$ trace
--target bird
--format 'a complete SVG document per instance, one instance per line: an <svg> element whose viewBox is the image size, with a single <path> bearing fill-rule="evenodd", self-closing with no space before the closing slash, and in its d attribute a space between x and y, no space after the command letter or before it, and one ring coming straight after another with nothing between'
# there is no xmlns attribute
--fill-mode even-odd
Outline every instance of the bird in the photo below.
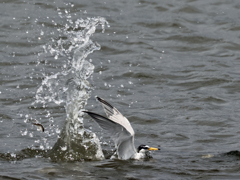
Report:
<svg viewBox="0 0 240 180"><path fill-rule="evenodd" d="M142 159L151 158L150 152L148 151L157 150L161 150L158 148L154 148L147 145L141 145L136 149L134 145L134 136L135 134L133 129L130 123L126 117L121 114L118 110L109 103L103 99L99 97L95 97L102 105L107 117L105 117L96 113L87 111L84 110L83 112L88 114L91 118L97 122L100 127L106 131L114 142L118 159L125 160L129 159L133 159L137 160Z"/></svg>

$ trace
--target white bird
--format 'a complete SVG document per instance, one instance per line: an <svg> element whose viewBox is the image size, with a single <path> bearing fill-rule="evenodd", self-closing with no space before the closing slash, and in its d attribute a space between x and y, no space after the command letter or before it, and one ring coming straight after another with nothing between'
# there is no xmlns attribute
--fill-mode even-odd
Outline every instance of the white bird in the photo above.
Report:
<svg viewBox="0 0 240 180"><path fill-rule="evenodd" d="M151 157L149 151L154 150L159 150L161 149L157 148L150 147L146 145L140 145L137 150L135 149L134 144L134 131L130 123L127 118L122 115L118 110L102 98L96 97L99 102L101 102L101 103L108 118L107 118L95 113L87 111L83 111L93 118L99 125L100 127L108 132L115 144L117 154L119 159L124 159L122 160L131 159L136 159L147 158Z"/></svg>

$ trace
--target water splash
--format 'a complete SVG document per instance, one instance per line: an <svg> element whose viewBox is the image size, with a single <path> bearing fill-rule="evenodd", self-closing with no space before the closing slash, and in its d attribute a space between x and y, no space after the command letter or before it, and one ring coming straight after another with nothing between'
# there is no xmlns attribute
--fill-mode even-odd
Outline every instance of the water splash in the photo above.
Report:
<svg viewBox="0 0 240 180"><path fill-rule="evenodd" d="M53 160L66 160L70 161L74 160L91 159L103 159L104 157L99 141L96 135L88 130L84 129L83 118L82 119L83 114L81 111L85 106L90 95L91 90L91 86L87 80L90 77L94 70L94 65L87 61L86 58L92 52L100 49L100 45L90 39L93 33L95 33L97 26L102 25L102 32L104 32L106 23L108 25L107 21L101 17L93 18L79 19L64 26L64 28L58 31L66 37L51 41L54 42L43 47L46 53L49 52L53 55L55 59L59 59L60 55L67 58L63 60L63 65L60 69L60 71L50 75L46 75L41 85L37 90L34 104L41 104L45 106L52 101L58 105L62 104L65 106L66 114L66 122L59 138L48 155Z"/></svg>

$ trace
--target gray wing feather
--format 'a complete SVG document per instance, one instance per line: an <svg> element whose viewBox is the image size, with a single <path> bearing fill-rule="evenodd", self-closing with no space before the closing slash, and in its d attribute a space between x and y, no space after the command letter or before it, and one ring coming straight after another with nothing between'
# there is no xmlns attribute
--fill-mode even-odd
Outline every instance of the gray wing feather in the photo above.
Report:
<svg viewBox="0 0 240 180"><path fill-rule="evenodd" d="M128 159L136 153L136 150L134 146L134 137L121 125L111 120L93 112L83 111L93 118L99 125L103 129L107 131L110 135L110 136L113 140L117 149L117 152L120 159Z"/></svg>
<svg viewBox="0 0 240 180"><path fill-rule="evenodd" d="M130 123L127 118L122 115L118 110L109 103L103 99L99 97L96 97L99 102L101 102L101 103L108 118L117 123L121 125L132 135L134 135L134 131Z"/></svg>
<svg viewBox="0 0 240 180"><path fill-rule="evenodd" d="M131 137L122 142L118 147L118 155L120 159L128 159L132 157L133 157L134 154L137 153L135 148L134 145L134 138L132 135Z"/></svg>

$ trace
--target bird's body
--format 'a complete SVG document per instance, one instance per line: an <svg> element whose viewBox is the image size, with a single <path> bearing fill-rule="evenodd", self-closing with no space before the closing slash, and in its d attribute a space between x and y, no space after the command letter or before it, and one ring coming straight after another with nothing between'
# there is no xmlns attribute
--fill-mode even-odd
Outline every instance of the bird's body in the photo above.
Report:
<svg viewBox="0 0 240 180"><path fill-rule="evenodd" d="M99 102L101 102L101 103L108 118L102 116L93 112L83 111L92 117L99 125L101 127L109 133L115 144L115 146L117 150L116 152L119 159L124 159L122 160L131 159L140 159L150 157L149 154L149 150L160 150L157 148L152 148L148 146L144 145L140 145L137 150L135 149L134 142L134 131L130 123L127 118L122 115L118 110L106 101L101 98L97 97L96 97Z"/></svg>

